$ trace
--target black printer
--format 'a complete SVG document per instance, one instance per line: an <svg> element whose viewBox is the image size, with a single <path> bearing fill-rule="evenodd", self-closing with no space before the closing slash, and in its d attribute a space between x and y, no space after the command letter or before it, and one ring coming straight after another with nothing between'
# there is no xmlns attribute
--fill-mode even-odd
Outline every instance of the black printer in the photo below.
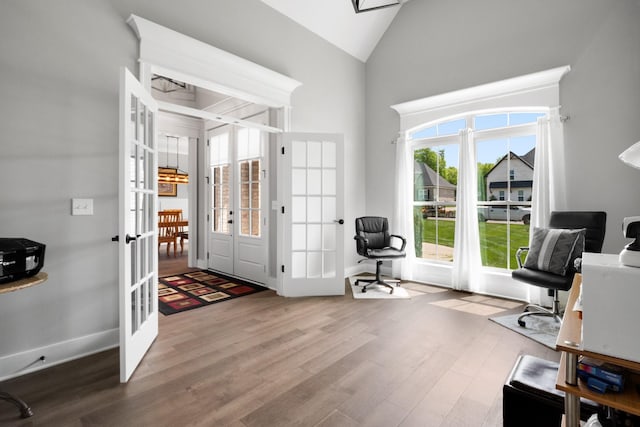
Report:
<svg viewBox="0 0 640 427"><path fill-rule="evenodd" d="M44 263L45 245L40 243L23 238L0 238L0 283L3 283L20 279L37 274L41 269Z"/></svg>

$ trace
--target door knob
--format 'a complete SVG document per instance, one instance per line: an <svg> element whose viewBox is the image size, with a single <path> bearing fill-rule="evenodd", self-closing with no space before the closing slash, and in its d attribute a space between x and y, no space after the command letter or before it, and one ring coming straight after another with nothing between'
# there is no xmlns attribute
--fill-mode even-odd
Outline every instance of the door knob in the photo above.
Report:
<svg viewBox="0 0 640 427"><path fill-rule="evenodd" d="M231 219L227 221L228 224L232 224L233 223L233 219L232 221Z"/></svg>
<svg viewBox="0 0 640 427"><path fill-rule="evenodd" d="M344 225L344 220L342 219L338 219L340 220L334 220L334 222L335 222L342 225L343 223Z"/></svg>
<svg viewBox="0 0 640 427"><path fill-rule="evenodd" d="M136 239L141 236L138 235L136 236L130 236L128 233L125 238L126 243L128 244L132 241L138 240Z"/></svg>

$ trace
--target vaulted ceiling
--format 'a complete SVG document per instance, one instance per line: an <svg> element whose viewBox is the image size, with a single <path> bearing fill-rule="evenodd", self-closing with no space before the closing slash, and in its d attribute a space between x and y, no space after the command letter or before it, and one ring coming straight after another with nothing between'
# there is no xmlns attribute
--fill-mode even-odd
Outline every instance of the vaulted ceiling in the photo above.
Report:
<svg viewBox="0 0 640 427"><path fill-rule="evenodd" d="M266 4L363 62L366 62L370 55L402 5L388 7L356 14L350 0L321 0L317 1L301 0L261 0ZM409 0L399 0L403 3Z"/></svg>

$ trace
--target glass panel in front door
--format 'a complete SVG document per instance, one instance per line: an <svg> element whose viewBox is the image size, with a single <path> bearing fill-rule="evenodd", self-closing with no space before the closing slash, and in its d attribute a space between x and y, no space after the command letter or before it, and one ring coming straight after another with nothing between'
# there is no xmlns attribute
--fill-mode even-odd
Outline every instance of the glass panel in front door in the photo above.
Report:
<svg viewBox="0 0 640 427"><path fill-rule="evenodd" d="M210 155L211 177L212 181L211 190L211 198L212 202L211 207L211 231L219 233L230 234L232 229L231 219L232 211L230 193L231 188L230 171L230 158L229 133L223 133L210 138Z"/></svg>
<svg viewBox="0 0 640 427"><path fill-rule="evenodd" d="M240 204L239 208L240 212L240 224L239 233L244 236L261 237L261 232L260 222L261 214L261 208L260 204L262 179L261 166L262 151L261 134L259 130L255 129L242 128L237 131L237 149L238 168L240 172L239 183Z"/></svg>

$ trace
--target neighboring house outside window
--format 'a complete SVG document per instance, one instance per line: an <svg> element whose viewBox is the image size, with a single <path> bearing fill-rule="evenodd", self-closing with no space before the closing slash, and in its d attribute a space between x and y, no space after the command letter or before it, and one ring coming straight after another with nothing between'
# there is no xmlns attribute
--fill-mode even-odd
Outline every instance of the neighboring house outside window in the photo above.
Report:
<svg viewBox="0 0 640 427"><path fill-rule="evenodd" d="M539 227L548 220L547 206L565 207L566 201L563 160L564 151L563 117L560 113L560 79L570 71L569 65L543 71L409 101L390 106L400 115L400 131L396 147L395 231L405 234L413 244L407 249L407 259L392 264L393 274L404 279L440 284L461 290L506 296L538 303L543 296L512 280L509 270L515 267L515 252L518 246L528 246L529 222ZM455 201L442 200L437 193L432 195L434 201L416 200L416 191L412 186L415 175L413 166L417 160L425 163L447 182L457 186ZM524 157L535 152L537 164L532 179L519 170L515 156ZM426 244L434 245L440 254L450 249L452 261L422 254L417 250ZM502 181L513 184L530 180L536 183L530 196L527 186L494 188L494 195L490 195L491 183ZM486 176L501 159L506 164L504 176ZM431 203L438 206L423 219L421 209ZM504 192L504 200L498 200L500 190ZM445 216L439 216L444 206Z"/></svg>
<svg viewBox="0 0 640 427"><path fill-rule="evenodd" d="M505 200L505 193L518 190L518 196L522 190L523 198L518 201L530 200L532 194L533 182L533 175L535 148L521 156L510 151L508 159L506 155L502 157L490 171L485 174L485 181L487 185L487 194L495 198L495 194L499 194L498 200ZM509 174L510 178L508 182L504 178L506 174L507 162L510 166ZM513 180L517 173L519 180Z"/></svg>
<svg viewBox="0 0 640 427"><path fill-rule="evenodd" d="M416 254L418 258L452 262L455 232L459 141L458 132L473 125L477 156L475 173L478 177L478 214L481 245L482 265L506 269L516 269L515 254L517 247L528 245L531 200L536 137L535 129L537 118L546 114L539 112L502 112L489 115L469 115L462 118L447 120L427 126L412 133L414 160L414 213L423 220L414 219L415 235L423 238L416 246Z"/></svg>

